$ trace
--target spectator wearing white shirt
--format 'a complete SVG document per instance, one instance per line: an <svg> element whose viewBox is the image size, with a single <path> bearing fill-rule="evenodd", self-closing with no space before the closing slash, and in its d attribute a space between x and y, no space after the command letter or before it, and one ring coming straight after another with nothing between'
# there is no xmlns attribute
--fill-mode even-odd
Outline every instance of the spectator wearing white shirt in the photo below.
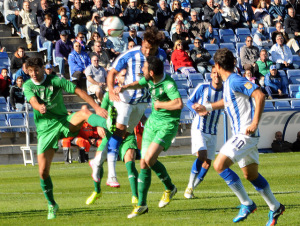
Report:
<svg viewBox="0 0 300 226"><path fill-rule="evenodd" d="M276 44L273 45L270 51L272 57L272 61L276 63L276 69L279 70L285 68L292 69L296 68L297 70L299 67L297 64L293 65L293 57L292 53L290 49L287 45L284 44L284 40L282 35L280 34L279 33L276 37Z"/></svg>
<svg viewBox="0 0 300 226"><path fill-rule="evenodd" d="M240 20L240 16L238 11L235 7L231 5L231 0L223 0L223 5L221 9L223 11L222 16L225 20L225 24L226 28L230 28L234 29L237 28L237 24L238 24Z"/></svg>
<svg viewBox="0 0 300 226"><path fill-rule="evenodd" d="M261 50L272 46L273 44L269 37L269 33L266 32L263 24L261 22L258 26L258 28L254 35L253 41L256 46Z"/></svg>

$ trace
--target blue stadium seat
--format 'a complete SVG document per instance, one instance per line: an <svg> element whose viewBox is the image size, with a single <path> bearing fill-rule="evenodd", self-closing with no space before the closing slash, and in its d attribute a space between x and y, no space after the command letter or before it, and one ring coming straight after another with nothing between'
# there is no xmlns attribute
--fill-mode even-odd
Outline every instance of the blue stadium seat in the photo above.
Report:
<svg viewBox="0 0 300 226"><path fill-rule="evenodd" d="M185 106L185 108L184 106L181 112L180 121L183 123L187 123L191 122L192 118L193 118L192 115L191 111Z"/></svg>
<svg viewBox="0 0 300 226"><path fill-rule="evenodd" d="M290 84L300 84L300 69L295 69L297 70L287 70L287 76Z"/></svg>
<svg viewBox="0 0 300 226"><path fill-rule="evenodd" d="M53 65L54 67L59 65L57 61L56 60L56 56L55 52L56 53L54 48L52 53L53 59Z"/></svg>
<svg viewBox="0 0 300 226"><path fill-rule="evenodd" d="M174 73L176 74L171 74L171 76L175 81L178 80L187 79L187 76L184 74L178 73Z"/></svg>
<svg viewBox="0 0 300 226"><path fill-rule="evenodd" d="M220 48L226 48L229 49L233 54L235 58L236 56L236 51L235 47L233 43L220 43Z"/></svg>
<svg viewBox="0 0 300 226"><path fill-rule="evenodd" d="M290 103L287 101L276 101L275 104L275 108L279 110L280 109L290 109L291 107Z"/></svg>
<svg viewBox="0 0 300 226"><path fill-rule="evenodd" d="M284 70L278 70L278 74L281 76L284 88L282 90L283 93L288 93L288 86L289 84L288 79Z"/></svg>
<svg viewBox="0 0 300 226"><path fill-rule="evenodd" d="M220 43L227 43L231 42L234 43L235 41L235 35L232 29L220 29L219 31Z"/></svg>
<svg viewBox="0 0 300 226"><path fill-rule="evenodd" d="M137 36L141 38L142 40L144 36L144 31L138 31L137 34Z"/></svg>
<svg viewBox="0 0 300 226"><path fill-rule="evenodd" d="M6 120L6 118L5 114L0 114L0 120Z"/></svg>
<svg viewBox="0 0 300 226"><path fill-rule="evenodd" d="M297 93L300 91L299 88L300 90L300 85L290 84L289 86L289 90L290 96L291 98L295 98Z"/></svg>
<svg viewBox="0 0 300 226"><path fill-rule="evenodd" d="M204 79L202 74L200 73L192 73L188 75L188 79L191 80L193 80L198 79L196 80L202 79L203 80Z"/></svg>
<svg viewBox="0 0 300 226"><path fill-rule="evenodd" d="M241 61L240 57L236 57L237 63L237 67L241 69L243 69L241 62Z"/></svg>
<svg viewBox="0 0 300 226"><path fill-rule="evenodd" d="M183 103L186 104L187 103L188 95L186 89L178 89L179 92L181 96Z"/></svg>
<svg viewBox="0 0 300 226"><path fill-rule="evenodd" d="M202 79L193 79L195 80L191 80L191 84L190 87L195 88L199 85L197 84L204 83L204 80Z"/></svg>
<svg viewBox="0 0 300 226"><path fill-rule="evenodd" d="M205 43L203 47L211 54L212 57L216 51L220 48L218 44L209 44Z"/></svg>
<svg viewBox="0 0 300 226"><path fill-rule="evenodd" d="M246 41L246 37L250 35L250 29L248 28L238 28L234 31L236 31L236 42L244 42Z"/></svg>
<svg viewBox="0 0 300 226"><path fill-rule="evenodd" d="M189 44L189 50L190 52L193 48L194 50L194 44Z"/></svg>
<svg viewBox="0 0 300 226"><path fill-rule="evenodd" d="M165 35L165 36L170 38L170 35L168 31L163 31Z"/></svg>
<svg viewBox="0 0 300 226"><path fill-rule="evenodd" d="M294 109L296 108L300 109L300 100L292 100L291 103L291 108Z"/></svg>
<svg viewBox="0 0 300 226"><path fill-rule="evenodd" d="M251 31L251 36L253 37L256 32L258 28L252 28Z"/></svg>
<svg viewBox="0 0 300 226"><path fill-rule="evenodd" d="M265 102L264 111L274 111L275 110L272 102L268 101Z"/></svg>
<svg viewBox="0 0 300 226"><path fill-rule="evenodd" d="M40 37L40 35L38 35L36 40L37 44L37 51L40 52L48 49L44 47L43 47Z"/></svg>
<svg viewBox="0 0 300 226"><path fill-rule="evenodd" d="M187 89L189 88L189 84L188 80L185 75L181 74L172 74L171 76L175 81L177 85L178 89Z"/></svg>
<svg viewBox="0 0 300 226"><path fill-rule="evenodd" d="M0 118L0 127L7 127L8 125L8 124L5 118L3 119ZM10 131L10 129L0 129L0 132L6 132Z"/></svg>
<svg viewBox="0 0 300 226"><path fill-rule="evenodd" d="M276 29L275 27L267 27L267 32L268 32L270 36L270 40L272 37L272 33L277 30Z"/></svg>
<svg viewBox="0 0 300 226"><path fill-rule="evenodd" d="M206 81L209 82L212 80L210 76L212 74L210 73L205 73L205 75L204 76Z"/></svg>
<svg viewBox="0 0 300 226"><path fill-rule="evenodd" d="M300 65L300 56L298 55L293 55L293 63Z"/></svg>
<svg viewBox="0 0 300 226"><path fill-rule="evenodd" d="M240 49L247 44L244 42L242 43L236 43L236 56L239 57L240 57Z"/></svg>
<svg viewBox="0 0 300 226"><path fill-rule="evenodd" d="M7 112L7 104L6 103L4 104L5 103L0 103L0 112Z"/></svg>
<svg viewBox="0 0 300 226"><path fill-rule="evenodd" d="M1 96L0 99L0 104L6 104L6 100L5 97Z"/></svg>
<svg viewBox="0 0 300 226"><path fill-rule="evenodd" d="M220 42L218 30L217 28L213 28L214 37L216 40L216 44L219 44Z"/></svg>
<svg viewBox="0 0 300 226"><path fill-rule="evenodd" d="M25 126L25 119L23 118L9 118L8 120L8 124L11 126ZM15 132L21 132L25 131L25 128L12 128L12 131Z"/></svg>
<svg viewBox="0 0 300 226"><path fill-rule="evenodd" d="M129 36L129 32L123 32L123 38L127 39Z"/></svg>
<svg viewBox="0 0 300 226"><path fill-rule="evenodd" d="M8 69L9 75L10 73L10 60L7 53L5 52L0 52L0 73L3 68L4 68Z"/></svg>
<svg viewBox="0 0 300 226"><path fill-rule="evenodd" d="M196 88L189 88L188 91L188 95L191 96L195 89Z"/></svg>

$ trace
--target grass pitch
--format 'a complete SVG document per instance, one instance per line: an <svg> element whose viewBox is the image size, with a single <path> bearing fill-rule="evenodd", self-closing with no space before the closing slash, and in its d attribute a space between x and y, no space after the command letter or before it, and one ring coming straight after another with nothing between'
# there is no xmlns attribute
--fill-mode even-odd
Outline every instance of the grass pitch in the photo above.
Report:
<svg viewBox="0 0 300 226"><path fill-rule="evenodd" d="M196 199L190 200L184 199L183 194L188 182L191 167L195 157L191 156L175 156L173 157L163 157L159 159L166 167L174 183L178 187L178 192L171 203L166 208L158 209L158 203L162 195L164 188L162 184L154 173L152 173L152 184L149 191L148 198L149 213L133 219L126 219L127 215L132 211L130 188L124 163L118 161L117 166L118 179L121 185L120 189L105 186L107 164L104 165L105 172L102 187L103 196L92 205L88 206L84 203L93 190L93 182L90 176L91 170L88 164L81 164L75 163L68 165L61 163L52 163L51 174L54 187L54 193L55 199L60 206L60 209L55 220L47 221L47 204L39 185L38 170L37 166L10 165L0 166L0 225L136 225L233 225L232 220L238 212L236 208L240 203L217 173L211 168L205 179L197 188L195 192ZM278 200L286 206L285 214L279 218L278 225L300 225L300 153L285 153L281 154L270 154L260 155L260 172L268 181ZM239 225L266 225L269 209L261 197L249 182L242 178L241 172L235 164L232 168L239 175L251 198L256 202L258 210ZM138 171L139 165L137 161Z"/></svg>

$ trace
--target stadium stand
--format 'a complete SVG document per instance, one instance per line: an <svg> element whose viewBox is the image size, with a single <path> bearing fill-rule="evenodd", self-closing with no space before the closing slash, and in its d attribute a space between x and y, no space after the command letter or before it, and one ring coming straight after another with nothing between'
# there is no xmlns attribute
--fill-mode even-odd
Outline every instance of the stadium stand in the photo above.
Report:
<svg viewBox="0 0 300 226"><path fill-rule="evenodd" d="M250 35L251 33L250 34L250 29L248 28L238 28L234 31L236 32L236 42L244 42L246 41L246 37Z"/></svg>
<svg viewBox="0 0 300 226"><path fill-rule="evenodd" d="M300 84L300 70L298 69L296 70L287 70L287 74L288 80L290 84Z"/></svg>

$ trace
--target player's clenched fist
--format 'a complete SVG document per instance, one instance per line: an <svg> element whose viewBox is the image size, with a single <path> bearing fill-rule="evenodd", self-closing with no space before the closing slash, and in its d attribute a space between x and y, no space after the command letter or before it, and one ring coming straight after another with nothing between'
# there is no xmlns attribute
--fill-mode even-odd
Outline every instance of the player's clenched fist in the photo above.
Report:
<svg viewBox="0 0 300 226"><path fill-rule="evenodd" d="M40 105L39 111L41 114L45 114L47 110L45 104L41 104L43 105Z"/></svg>

